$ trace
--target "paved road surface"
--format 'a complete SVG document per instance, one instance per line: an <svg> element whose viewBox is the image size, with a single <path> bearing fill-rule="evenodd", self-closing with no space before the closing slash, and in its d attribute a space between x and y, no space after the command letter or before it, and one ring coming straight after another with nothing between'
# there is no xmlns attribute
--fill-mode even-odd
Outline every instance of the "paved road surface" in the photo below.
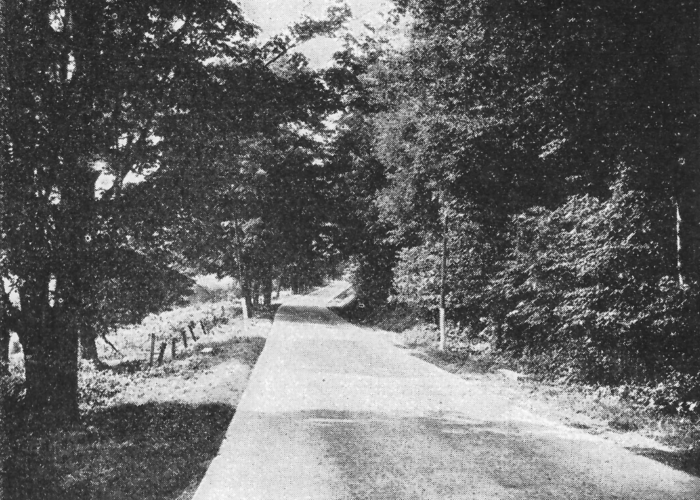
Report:
<svg viewBox="0 0 700 500"><path fill-rule="evenodd" d="M197 492L195 500L398 499L640 499L700 499L700 480L647 459L634 455L599 438L545 421L510 405L508 401L485 392L482 386L452 375L415 358L387 342L382 335L347 324L323 307L324 301L342 290L336 287L280 307L266 347L256 367L220 451Z"/></svg>

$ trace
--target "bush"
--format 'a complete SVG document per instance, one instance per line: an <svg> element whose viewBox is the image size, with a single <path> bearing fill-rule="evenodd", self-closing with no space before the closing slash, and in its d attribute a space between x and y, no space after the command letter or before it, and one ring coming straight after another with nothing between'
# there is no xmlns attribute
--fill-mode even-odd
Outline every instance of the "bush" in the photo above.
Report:
<svg viewBox="0 0 700 500"><path fill-rule="evenodd" d="M479 319L485 315L484 292L488 282L487 277L492 270L494 258L493 243L487 238L479 224L464 216L454 220L449 226L447 237L447 258L445 291L446 308L448 312L448 318L472 328L483 328ZM421 245L402 249L398 255L398 260L393 273L393 285L398 301L426 311L435 310L439 307L441 283L442 238L426 234Z"/></svg>
<svg viewBox="0 0 700 500"><path fill-rule="evenodd" d="M130 380L127 376L120 374L108 369L100 369L96 367L94 362L82 360L79 372L79 401L81 412L106 407L110 400L121 392L129 385Z"/></svg>
<svg viewBox="0 0 700 500"><path fill-rule="evenodd" d="M673 368L672 373L691 373L698 368L698 344L693 326L699 323L696 287L682 287L672 274L674 268L664 243L668 236L652 223L665 211L671 213L668 206L651 200L619 183L608 200L584 196L573 197L556 210L533 209L513 219L511 248L502 270L490 284L491 303L502 312L502 334L504 346L520 354L543 355L549 359L548 370L561 376L562 368L569 378L582 381L617 385L630 381L657 384L668 379L668 366Z"/></svg>

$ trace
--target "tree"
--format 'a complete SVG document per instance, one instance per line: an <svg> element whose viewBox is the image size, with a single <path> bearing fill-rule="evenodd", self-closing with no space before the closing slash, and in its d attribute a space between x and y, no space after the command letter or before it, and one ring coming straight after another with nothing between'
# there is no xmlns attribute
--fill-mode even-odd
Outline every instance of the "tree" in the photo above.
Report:
<svg viewBox="0 0 700 500"><path fill-rule="evenodd" d="M32 2L15 0L7 2L8 47L10 60L8 102L11 119L8 125L9 166L2 171L5 200L3 220L4 277L12 280L20 298L20 307L12 311L18 316L17 330L25 352L27 400L35 415L55 420L77 417L77 357L79 324L91 305L91 284L87 278L95 273L92 246L100 229L97 219L103 205L109 205L117 228L121 227L128 176L168 168L158 157L169 143L185 139L167 124L190 111L217 76L208 61L214 56L224 57L234 66L244 64L253 49L246 41L254 34L254 28L243 20L237 6L227 1L126 2L66 0ZM97 179L112 179L112 186L97 197Z"/></svg>
<svg viewBox="0 0 700 500"><path fill-rule="evenodd" d="M5 379L9 372L9 352L10 330L8 322L9 302L3 278L5 273L1 271L4 267L5 253L4 243L0 237L0 498L7 498L7 471L10 445L9 441ZM6 210L4 176L8 163L7 149L5 140L7 127L8 113L6 89L7 89L7 77L9 62L8 56L7 25L7 10L5 0L0 0L0 215Z"/></svg>
<svg viewBox="0 0 700 500"><path fill-rule="evenodd" d="M669 210L678 220L679 247L664 244L679 253L680 265L691 278L695 270L693 253L698 248L696 215L697 163L693 163L697 142L697 85L698 52L697 5L693 2L568 2L558 0L446 2L400 1L417 19L410 56L414 66L412 92L438 112L429 121L440 126L427 136L426 148L453 188L455 198L468 197L470 201L503 204L505 216L532 205L554 207L576 192L608 197L608 187L625 167L634 178L635 186L670 201Z"/></svg>
<svg viewBox="0 0 700 500"><path fill-rule="evenodd" d="M262 291L265 303L270 303L273 279L285 280L297 290L309 284L321 258L330 257L333 252L327 193L334 181L324 163L325 117L339 109L342 84L324 72L310 69L301 55L289 53L298 43L316 34L329 34L343 24L348 14L347 9L330 9L328 21L307 20L293 26L289 37L277 36L255 52L255 63L245 66L215 65L216 83L207 88L196 109L173 118L167 126L197 140L169 144L160 159L171 167L152 176L136 189L138 200L131 205L157 200L158 209L152 216L161 222L148 224L168 226L169 235L165 242L193 267L237 278L249 309Z"/></svg>

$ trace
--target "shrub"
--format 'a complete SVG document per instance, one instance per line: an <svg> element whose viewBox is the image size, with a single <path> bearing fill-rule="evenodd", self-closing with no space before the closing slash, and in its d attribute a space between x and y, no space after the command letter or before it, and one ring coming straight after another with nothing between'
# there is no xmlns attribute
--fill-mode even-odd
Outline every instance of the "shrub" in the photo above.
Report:
<svg viewBox="0 0 700 500"><path fill-rule="evenodd" d="M698 349L692 325L698 324L697 297L694 287L682 287L671 274L673 267L664 244L667 235L651 221L662 219L658 214L669 210L668 206L649 199L638 192L626 190L620 182L614 188L610 199L602 201L591 196L575 196L557 210L533 209L514 218L510 250L502 270L490 284L491 302L503 311L503 339L505 346L517 352L531 354L557 352L551 359L571 372L571 378L615 385L631 380L649 382L667 378L667 366L688 373L695 369Z"/></svg>

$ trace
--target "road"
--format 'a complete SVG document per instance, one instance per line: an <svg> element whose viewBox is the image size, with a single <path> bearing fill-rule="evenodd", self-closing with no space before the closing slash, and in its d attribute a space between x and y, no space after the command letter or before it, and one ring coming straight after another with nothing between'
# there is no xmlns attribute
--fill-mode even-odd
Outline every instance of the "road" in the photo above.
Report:
<svg viewBox="0 0 700 500"><path fill-rule="evenodd" d="M335 286L310 297L298 298L280 308L264 351L255 368L220 451L196 493L195 500L397 499L636 499L700 499L700 480L628 451L597 437L542 419L485 390L483 386L445 372L411 356L378 333L349 325L324 307L326 299L341 291Z"/></svg>

